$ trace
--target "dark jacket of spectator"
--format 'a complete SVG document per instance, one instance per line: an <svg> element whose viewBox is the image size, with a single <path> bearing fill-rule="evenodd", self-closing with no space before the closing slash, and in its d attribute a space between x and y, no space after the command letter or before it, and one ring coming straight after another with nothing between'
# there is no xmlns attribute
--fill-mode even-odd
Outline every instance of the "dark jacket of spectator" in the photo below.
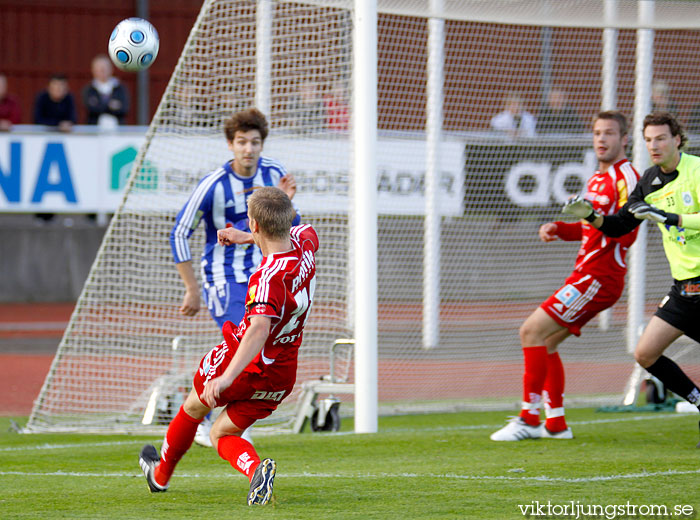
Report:
<svg viewBox="0 0 700 520"><path fill-rule="evenodd" d="M82 99L87 112L87 124L93 125L98 123L99 116L103 114L109 114L115 116L118 120L120 124L124 124L124 120L129 108L129 97L126 87L120 82L113 77L113 84L111 92L105 95L98 90L93 82L83 88L82 95Z"/></svg>
<svg viewBox="0 0 700 520"><path fill-rule="evenodd" d="M550 107L546 107L539 113L537 121L537 131L541 133L577 133L583 131L583 126L580 117L573 108L567 105L560 110L555 110Z"/></svg>
<svg viewBox="0 0 700 520"><path fill-rule="evenodd" d="M60 122L65 121L77 122L75 102L71 93L69 93L59 101L53 101L50 97L47 91L43 91L37 96L34 107L34 123L42 125L58 126Z"/></svg>

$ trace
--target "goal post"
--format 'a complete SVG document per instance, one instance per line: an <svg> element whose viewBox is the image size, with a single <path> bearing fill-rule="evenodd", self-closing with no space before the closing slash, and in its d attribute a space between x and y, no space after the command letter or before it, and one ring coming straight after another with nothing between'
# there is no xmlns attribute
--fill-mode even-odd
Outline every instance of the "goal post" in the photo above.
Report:
<svg viewBox="0 0 700 520"><path fill-rule="evenodd" d="M339 0L206 0L203 5L134 164L123 202L112 220L29 421L26 431L161 431L181 398L198 358L220 341L220 334L205 308L194 318L178 315L183 292L167 239L177 213L201 177L231 158L221 128L233 111L256 105L264 109L272 127L263 154L280 160L297 179L296 201L304 219L318 230L317 291L299 357L298 386L263 426L282 429L292 425L303 382L316 381L330 371L329 348L340 338L354 338L357 351L346 383L362 388L359 395L342 395L342 415L355 414L357 431L376 431L376 414L412 412L513 408L520 401L522 366L518 327L563 281L572 269L578 243L540 243L536 232L543 222L568 219L559 212L568 195L579 192L597 164L591 145L590 118L603 107L621 109L634 123L634 148L628 151L639 167L645 159L639 126L653 93L639 90L640 81L671 96L670 108L690 130L689 153L700 151L700 64L694 54L700 43L700 4L673 0L653 2L653 17L638 16L651 3L628 0L557 1ZM643 291L626 292L610 313L608 327L589 326L559 347L567 375L567 404L619 403L633 369L628 310L636 309L639 329L672 282L657 229L651 225L636 246L644 253ZM668 351L694 378L700 376L700 354L683 338ZM510 132L496 116L510 104L519 104L529 115L517 115L523 132ZM202 250L203 232L199 228L189 242L194 256ZM637 52L644 44L651 67L637 68Z"/></svg>

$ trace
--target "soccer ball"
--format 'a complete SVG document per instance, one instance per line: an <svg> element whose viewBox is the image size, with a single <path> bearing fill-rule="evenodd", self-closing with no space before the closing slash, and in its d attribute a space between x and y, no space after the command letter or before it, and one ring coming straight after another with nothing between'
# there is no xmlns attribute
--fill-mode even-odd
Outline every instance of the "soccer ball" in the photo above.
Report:
<svg viewBox="0 0 700 520"><path fill-rule="evenodd" d="M159 36L152 24L146 20L134 17L123 20L115 27L109 39L108 50L109 55L114 64L121 70L133 72L146 69L152 64L158 54L159 44Z"/></svg>

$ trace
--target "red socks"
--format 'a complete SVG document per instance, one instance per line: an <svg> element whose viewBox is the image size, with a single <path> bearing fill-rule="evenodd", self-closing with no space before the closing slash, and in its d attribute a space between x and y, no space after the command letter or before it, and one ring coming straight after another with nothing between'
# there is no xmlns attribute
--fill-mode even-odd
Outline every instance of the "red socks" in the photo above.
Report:
<svg viewBox="0 0 700 520"><path fill-rule="evenodd" d="M236 469L251 479L254 472L260 463L260 459L252 444L243 438L233 435L229 435L220 438L218 442L218 453L223 459L228 461Z"/></svg>
<svg viewBox="0 0 700 520"><path fill-rule="evenodd" d="M178 462L190 447L194 439L200 420L195 419L187 414L181 406L177 414L171 422L168 428L164 442L162 446L160 463L155 467L154 474L155 482L164 487L168 482Z"/></svg>
<svg viewBox="0 0 700 520"><path fill-rule="evenodd" d="M546 421L545 426L549 431L554 432L565 430L567 427L564 415L564 409L563 405L565 378L564 373L564 368L558 353L556 352L547 356L547 370L543 394L545 406Z"/></svg>
<svg viewBox="0 0 700 520"><path fill-rule="evenodd" d="M539 412L542 392L547 372L547 349L545 346L523 347L524 362L525 366L523 380L523 401L520 416L528 425L537 426L540 422Z"/></svg>

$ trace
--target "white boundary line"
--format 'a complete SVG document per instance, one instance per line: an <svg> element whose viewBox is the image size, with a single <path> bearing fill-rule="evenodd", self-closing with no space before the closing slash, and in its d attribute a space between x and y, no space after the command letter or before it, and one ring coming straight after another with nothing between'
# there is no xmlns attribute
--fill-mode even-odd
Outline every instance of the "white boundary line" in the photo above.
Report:
<svg viewBox="0 0 700 520"><path fill-rule="evenodd" d="M516 476L485 475L417 473L356 473L352 474L314 473L308 472L300 473L280 474L285 478L359 479L414 478L446 479L480 481L528 481L569 483L573 484L649 478L656 478L666 476L700 475L700 469L683 471L671 470L652 472L639 472L635 473L572 478L564 477L550 477L545 475L514 477ZM143 477L140 473L117 472L105 473L56 471L57 472L38 472L0 471L0 476L79 477L96 478L126 478ZM234 473L200 474L188 474L176 474L176 478L201 479L244 478L242 474Z"/></svg>
<svg viewBox="0 0 700 520"><path fill-rule="evenodd" d="M671 412L667 413L657 413L645 415L632 415L624 417L578 421L567 421L567 425L585 425L615 423L619 422L640 421L686 417L695 415L691 413L682 413ZM490 424L468 425L421 428L404 428L400 427L394 428L382 428L379 433L410 432L423 432L473 430L489 429L502 427L502 424Z"/></svg>
<svg viewBox="0 0 700 520"><path fill-rule="evenodd" d="M163 438L160 436L146 437L140 440L93 442L57 444L44 444L27 446L5 447L0 448L0 452L8 452L65 449L116 446L122 445L143 444L154 438L158 439ZM643 421L687 417L695 414L674 413L656 413L652 415L633 415L626 417L580 421L568 421L568 425L581 425L602 424L635 421ZM467 425L443 427L411 428L383 428L378 433L431 432L454 431L482 430L497 429L503 424L481 424L479 425ZM352 432L339 432L337 433L325 433L309 439L333 436L343 436L355 434Z"/></svg>
<svg viewBox="0 0 700 520"><path fill-rule="evenodd" d="M141 444L148 442L148 440L140 439L142 440L118 441L92 442L88 443L55 444L45 444L28 446L6 447L0 448L0 452L25 451L45 450L66 449L78 448L95 447Z"/></svg>
<svg viewBox="0 0 700 520"><path fill-rule="evenodd" d="M482 481L491 481L581 483L614 481L671 476L700 475L700 469L680 471L671 469L663 471L630 473L610 475L600 475L588 477L552 477L544 475L534 476L484 475L419 473L314 473L309 472L282 474L286 478L361 479L403 478L419 478ZM0 476L56 477L119 478L137 478L143 476L139 473L123 472L70 472L66 471L44 472L0 471ZM82 443L48 444L0 448L0 452L46 450L99 447L142 444L147 439L135 439L126 441L113 441ZM679 417L687 417L686 414L667 413L669 414L642 415L582 421L572 421L568 424L578 425L601 424L620 422L641 421ZM437 427L421 429L401 428L382 430L387 433L408 431L427 432L492 429L499 426L483 424L451 427ZM177 478L201 479L244 478L239 473L183 474L178 473Z"/></svg>
<svg viewBox="0 0 700 520"><path fill-rule="evenodd" d="M42 321L38 322L0 322L0 332L21 332L44 331L54 331L63 332L67 327L68 321Z"/></svg>

